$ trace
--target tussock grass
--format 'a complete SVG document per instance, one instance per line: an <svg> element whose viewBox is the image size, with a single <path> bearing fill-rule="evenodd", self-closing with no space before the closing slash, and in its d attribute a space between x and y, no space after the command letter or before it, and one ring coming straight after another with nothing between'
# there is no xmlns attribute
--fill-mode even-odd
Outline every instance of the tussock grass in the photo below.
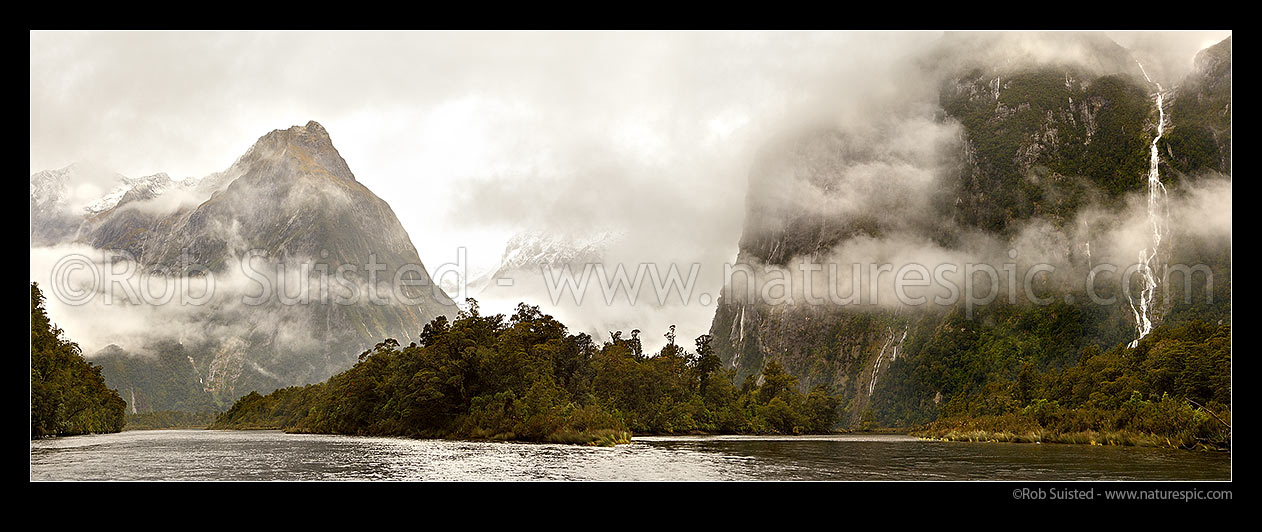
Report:
<svg viewBox="0 0 1262 532"><path fill-rule="evenodd" d="M631 433L626 431L610 430L575 431L563 430L549 435L547 440L552 443L573 444L611 447L620 444L629 444L631 440Z"/></svg>
<svg viewBox="0 0 1262 532"><path fill-rule="evenodd" d="M1023 432L976 430L930 430L910 431L910 435L921 438L944 441L973 442L1042 443L1146 447L1207 450L1217 450L1217 447L1207 445L1194 439L1175 437L1167 437L1124 430L1100 432L1090 430L1066 433L1061 433L1044 430L1023 431Z"/></svg>

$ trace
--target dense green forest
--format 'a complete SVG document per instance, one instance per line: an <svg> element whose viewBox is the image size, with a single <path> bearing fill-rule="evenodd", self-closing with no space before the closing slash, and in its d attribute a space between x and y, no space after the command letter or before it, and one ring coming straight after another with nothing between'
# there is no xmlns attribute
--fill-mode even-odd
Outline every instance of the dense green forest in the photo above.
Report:
<svg viewBox="0 0 1262 532"><path fill-rule="evenodd" d="M31 283L31 438L95 433L118 432L123 428L125 403L117 392L106 387L100 368L83 359L78 345L64 338L61 330L51 322L44 308L44 296L36 283Z"/></svg>
<svg viewBox="0 0 1262 532"><path fill-rule="evenodd" d="M139 413L170 411L194 412L221 411L227 408L236 397L207 390L200 380L197 368L189 359L199 360L205 358L207 350L205 342L183 342L167 339L149 341L144 344L144 355L130 353L116 345L110 345L93 355L93 360L100 365L107 383L116 387L129 403L129 408Z"/></svg>
<svg viewBox="0 0 1262 532"><path fill-rule="evenodd" d="M939 97L945 112L960 122L974 151L970 154L977 167L941 196L939 208L946 214L957 215L964 225L1006 235L1020 226L1013 222L1041 216L1060 223L1072 218L1077 209L1090 202L1095 191L1104 193L1098 200L1110 202L1142 187L1148 164L1146 146L1150 139L1146 126L1155 110L1144 89L1120 75L1092 77L1072 69L1046 68L1017 73L1001 79L978 69L964 76L958 84L948 84ZM1002 91L993 84L1002 83Z"/></svg>
<svg viewBox="0 0 1262 532"><path fill-rule="evenodd" d="M1020 361L1015 375L998 373L978 377L973 390L954 394L941 410L941 418L918 431L919 435L948 439L1088 443L1163 446L1186 448L1229 448L1231 437L1231 325L1196 322L1158 327L1133 348L1121 344L1104 352L1094 345L1083 348L1071 365L1040 368L1035 359ZM1002 348L997 342L984 346L960 346L960 352L973 354ZM1006 368L1014 365L999 363L991 368Z"/></svg>
<svg viewBox="0 0 1262 532"><path fill-rule="evenodd" d="M281 389L267 395L248 394L222 415L211 428L280 428L294 432L425 437L457 437L577 443L612 443L626 440L631 433L687 433L691 432L795 434L828 432L837 423L842 407L840 399L818 390L802 394L795 378L771 363L758 383L750 378L737 388L730 372L721 371L718 358L711 352L708 335L697 338L692 353L676 344L673 330L665 335L669 342L654 356L643 353L638 329L628 337L617 331L604 345L597 345L588 334L568 334L565 326L533 306L519 305L512 317L480 315L475 301L470 310L461 312L453 322L441 316L425 326L420 343L402 347L390 339L361 354L356 366L319 384Z"/></svg>
<svg viewBox="0 0 1262 532"><path fill-rule="evenodd" d="M215 421L211 428L276 429L299 432L426 437L456 437L577 443L616 443L631 434L692 433L793 434L828 432L836 427L846 406L842 398L819 388L803 394L796 379L773 361L758 375L734 384L734 370L723 371L706 335L697 338L693 352L681 348L670 331L667 345L653 357L642 352L638 330L626 338L619 332L601 346L585 334L570 335L560 322L523 303L512 317L479 315L476 302L452 322L441 316L425 326L420 343L402 347L390 339L361 354L357 365L323 383L246 395ZM928 356L914 357L889 369L903 376L885 379L889 404L877 403L885 419L862 415L859 428L896 425L916 427L915 434L934 438L1221 447L1230 445L1230 325L1193 322L1159 327L1133 349L1120 343L1107 351L1088 341L1082 324L1095 321L1073 305L1052 305L1038 311L995 308L994 325L982 326L962 316L951 317L930 335L914 340ZM895 389L909 384L942 392L946 400L930 409L908 411L905 398L924 395L920 391Z"/></svg>
<svg viewBox="0 0 1262 532"><path fill-rule="evenodd" d="M126 414L125 419L124 430L188 429L204 429L214 422L220 412L206 411L165 411L142 412L134 414L130 413Z"/></svg>

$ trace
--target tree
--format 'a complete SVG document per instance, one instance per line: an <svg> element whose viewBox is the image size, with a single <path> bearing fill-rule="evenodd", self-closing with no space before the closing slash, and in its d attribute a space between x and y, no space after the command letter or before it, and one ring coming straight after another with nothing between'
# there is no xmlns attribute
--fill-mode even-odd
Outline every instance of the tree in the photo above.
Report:
<svg viewBox="0 0 1262 532"><path fill-rule="evenodd" d="M775 364L768 366L762 387L748 379L739 391L733 383L734 371L723 372L706 334L696 339L697 354L690 354L677 344L674 328L665 335L669 342L655 357L642 354L638 328L626 339L620 331L611 333L610 340L598 347L588 334L569 334L564 325L535 307L522 304L511 317L462 312L452 322L440 316L425 326L420 343L401 348L393 339L380 342L353 367L321 384L278 390L265 396L249 393L213 424L215 428L280 428L305 432L422 437L463 437L580 443L623 441L630 430L649 433L671 433L701 431L797 433L828 430L835 422L839 399L816 389L808 398L797 390L797 380Z"/></svg>
<svg viewBox="0 0 1262 532"><path fill-rule="evenodd" d="M695 370L698 376L698 390L703 396L711 376L722 367L721 361L714 351L711 345L712 336L707 333L696 338L695 342L696 348L696 353L694 365Z"/></svg>
<svg viewBox="0 0 1262 532"><path fill-rule="evenodd" d="M78 345L63 338L63 331L51 323L44 308L44 296L36 283L31 283L31 438L53 436L122 431L126 402L114 390L108 389L101 374L101 368L83 359Z"/></svg>
<svg viewBox="0 0 1262 532"><path fill-rule="evenodd" d="M758 392L758 399L760 403L766 404L786 391L796 391L797 385L797 378L794 376L785 372L778 362L772 361L767 364L763 371L763 382Z"/></svg>

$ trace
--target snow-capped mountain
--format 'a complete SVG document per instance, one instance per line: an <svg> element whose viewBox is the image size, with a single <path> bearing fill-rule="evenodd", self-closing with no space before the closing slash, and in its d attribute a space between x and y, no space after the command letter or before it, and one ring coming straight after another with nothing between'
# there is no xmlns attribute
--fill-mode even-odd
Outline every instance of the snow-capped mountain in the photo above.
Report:
<svg viewBox="0 0 1262 532"><path fill-rule="evenodd" d="M475 295L491 290L507 292L530 277L539 278L545 267L553 268L570 267L580 271L585 264L603 263L610 251L625 239L625 232L615 229L598 227L583 231L563 231L531 230L518 233L507 241L499 265L480 275L472 276L468 284L470 295Z"/></svg>
<svg viewBox="0 0 1262 532"><path fill-rule="evenodd" d="M525 231L517 234L508 241L501 259L499 271L506 272L517 270L532 270L535 266L569 264L599 261L603 259L607 251L625 236L622 231L607 228L594 230L587 232L573 232Z"/></svg>
<svg viewBox="0 0 1262 532"><path fill-rule="evenodd" d="M158 173L153 175L139 178L121 177L123 182L101 197L84 207L87 214L92 215L98 214L116 207L125 199L129 201L138 201L156 198L174 187L189 187L188 181L174 181L165 173Z"/></svg>
<svg viewBox="0 0 1262 532"><path fill-rule="evenodd" d="M91 163L79 162L62 168L37 172L30 175L30 235L32 245L41 246L62 243L73 239L90 206L105 204L105 198L119 190L123 193L130 189L125 176Z"/></svg>
<svg viewBox="0 0 1262 532"><path fill-rule="evenodd" d="M88 162L77 162L63 168L36 172L30 176L31 243L35 246L45 246L74 242L80 238L86 223L104 213L120 206L153 200L161 197L170 198L178 194L184 202L192 202L194 197L204 199L211 195L204 184L211 178L190 178L175 180L163 172L136 178L129 177ZM180 202L168 202L175 206Z"/></svg>
<svg viewBox="0 0 1262 532"><path fill-rule="evenodd" d="M32 202L42 205L54 205L69 210L76 210L98 199L101 192L111 187L125 183L129 178L89 162L77 162L62 168L37 172L30 175L30 196Z"/></svg>

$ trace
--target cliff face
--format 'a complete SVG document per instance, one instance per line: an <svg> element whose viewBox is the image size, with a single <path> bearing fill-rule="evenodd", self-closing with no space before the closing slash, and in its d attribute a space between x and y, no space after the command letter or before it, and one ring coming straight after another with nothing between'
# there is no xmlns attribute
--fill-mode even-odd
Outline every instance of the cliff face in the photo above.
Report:
<svg viewBox="0 0 1262 532"><path fill-rule="evenodd" d="M1231 37L1200 52L1195 59L1193 73L1175 89L1169 112L1173 131L1163 139L1162 153L1175 175L1181 179L1194 178L1209 169L1227 175L1231 174Z"/></svg>
<svg viewBox="0 0 1262 532"><path fill-rule="evenodd" d="M769 144L750 173L745 226L736 263L757 270L797 271L805 264L848 272L857 263L861 277L842 281L841 296L868 285L871 264L940 257L984 261L982 249L1005 261L1005 251L1082 272L1113 254L1133 263L1134 250L1120 237L1127 210L1138 210L1136 199L1146 193L1150 143L1155 136L1158 113L1141 71L1121 48L1092 38L1079 46L1088 53L1076 62L1026 60L986 62L982 42L950 35L926 63L924 78L940 87L932 120L867 127L858 135L848 126L801 132ZM1110 347L1134 334L1133 310L1124 302L1107 306L1086 304L1087 294L1067 282L1045 286L1056 301L1039 307L999 301L967 315L959 305L894 305L880 298L812 304L800 294L792 303L725 286L710 332L721 360L741 378L757 378L768 361L775 360L797 377L804 390L820 385L848 397L847 421L853 425L868 410L884 423L895 425L930 421L953 394L976 394L991 373L1011 374L1027 363L1050 368L1074 363L1087 346ZM1173 112L1166 130L1203 127L1215 156L1183 174L1231 167L1214 163L1223 157L1221 121L1207 126L1187 117L1210 112L1217 121L1224 107L1212 96L1229 84L1230 62L1213 48L1203 53L1202 68L1179 87L1167 113L1196 93L1198 111ZM1176 239L1162 253L1229 264L1229 241L1189 247L1189 239ZM1186 309L1174 304L1160 308L1160 315L1186 316ZM1229 283L1217 280L1213 290L1230 295ZM1164 177L1174 195L1178 178ZM1231 310L1221 305L1211 309L1215 316Z"/></svg>

